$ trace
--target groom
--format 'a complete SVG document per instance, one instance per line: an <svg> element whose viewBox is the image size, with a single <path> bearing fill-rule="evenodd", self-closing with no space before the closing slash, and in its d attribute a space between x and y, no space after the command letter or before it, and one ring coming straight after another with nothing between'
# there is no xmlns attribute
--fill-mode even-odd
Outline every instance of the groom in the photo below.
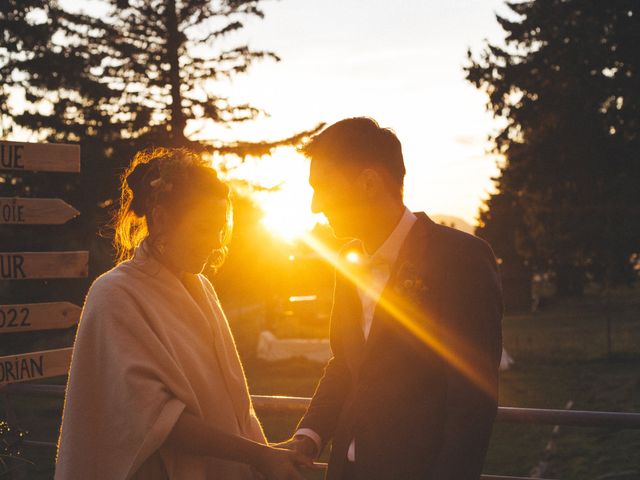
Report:
<svg viewBox="0 0 640 480"><path fill-rule="evenodd" d="M412 213L403 204L404 161L399 140L391 130L382 128L371 118L351 118L335 123L317 135L302 149L311 161L309 181L314 191L312 209L325 214L337 237L353 238L338 258L330 338L333 355L293 438L282 444L316 458L327 442L332 441L327 480L475 480L479 479L497 408L498 369L501 351L502 292L495 259L489 244L476 237L435 223L425 213Z"/></svg>

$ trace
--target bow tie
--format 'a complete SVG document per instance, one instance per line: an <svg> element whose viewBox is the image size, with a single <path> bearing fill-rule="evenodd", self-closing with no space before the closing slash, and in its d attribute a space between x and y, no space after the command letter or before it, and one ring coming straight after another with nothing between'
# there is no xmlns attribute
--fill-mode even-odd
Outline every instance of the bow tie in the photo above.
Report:
<svg viewBox="0 0 640 480"><path fill-rule="evenodd" d="M387 271L390 267L390 263L384 257L378 256L366 257L368 256L362 256L358 265L363 273L369 274L373 274L375 272L379 273Z"/></svg>
<svg viewBox="0 0 640 480"><path fill-rule="evenodd" d="M346 260L354 266L361 269L372 270L386 268L390 267L390 262L382 256L378 255L374 255L370 256L362 251L351 251L346 255Z"/></svg>
<svg viewBox="0 0 640 480"><path fill-rule="evenodd" d="M363 260L363 265L369 268L384 267L390 266L388 260L383 257L379 256L372 256L370 257L364 257Z"/></svg>

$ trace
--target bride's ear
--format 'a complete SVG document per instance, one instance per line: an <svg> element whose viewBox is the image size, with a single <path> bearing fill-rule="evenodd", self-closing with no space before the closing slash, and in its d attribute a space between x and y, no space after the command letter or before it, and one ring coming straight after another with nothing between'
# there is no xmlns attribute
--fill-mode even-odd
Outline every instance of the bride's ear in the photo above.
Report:
<svg viewBox="0 0 640 480"><path fill-rule="evenodd" d="M166 210L162 207L156 204L152 209L148 224L149 229L158 230L164 231L167 225L167 221L168 219Z"/></svg>

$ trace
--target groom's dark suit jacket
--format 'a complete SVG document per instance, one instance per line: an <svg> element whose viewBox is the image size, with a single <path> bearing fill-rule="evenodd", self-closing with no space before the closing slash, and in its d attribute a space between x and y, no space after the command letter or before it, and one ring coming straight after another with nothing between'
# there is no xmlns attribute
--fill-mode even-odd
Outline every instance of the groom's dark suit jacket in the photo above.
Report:
<svg viewBox="0 0 640 480"><path fill-rule="evenodd" d="M358 480L477 480L480 475L497 408L498 369L501 355L501 321L503 309L501 287L495 258L489 245L479 238L435 223L424 212L419 214L404 243L374 315L369 337L365 343L361 325L361 302L353 282L343 273L337 272L331 321L331 345L333 353L309 407L298 428L312 428L326 441L333 439L327 479L341 480L350 441L355 438L356 475Z"/></svg>

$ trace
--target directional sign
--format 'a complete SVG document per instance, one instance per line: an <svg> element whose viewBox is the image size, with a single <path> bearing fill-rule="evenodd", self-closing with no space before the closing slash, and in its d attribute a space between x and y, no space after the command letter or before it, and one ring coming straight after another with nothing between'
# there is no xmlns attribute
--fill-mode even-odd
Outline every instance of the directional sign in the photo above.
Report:
<svg viewBox="0 0 640 480"><path fill-rule="evenodd" d="M73 348L61 348L63 349L50 350L10 356L0 357L0 386L8 384L43 378L65 375L68 374Z"/></svg>
<svg viewBox="0 0 640 480"><path fill-rule="evenodd" d="M46 144L0 141L0 171L5 170L10 170L73 172L80 172L80 146L68 144Z"/></svg>
<svg viewBox="0 0 640 480"><path fill-rule="evenodd" d="M68 302L51 302L49 303L17 304L15 305L0 305L0 333L19 332L54 329L62 329L67 328L77 323L80 317L81 307Z"/></svg>
<svg viewBox="0 0 640 480"><path fill-rule="evenodd" d="M53 278L69 278L86 277L88 273L88 251L71 251L67 252L0 252L0 280L48 279Z"/></svg>
<svg viewBox="0 0 640 480"><path fill-rule="evenodd" d="M69 205L61 199L51 199L8 197L0 197L0 224L63 224L81 213Z"/></svg>

